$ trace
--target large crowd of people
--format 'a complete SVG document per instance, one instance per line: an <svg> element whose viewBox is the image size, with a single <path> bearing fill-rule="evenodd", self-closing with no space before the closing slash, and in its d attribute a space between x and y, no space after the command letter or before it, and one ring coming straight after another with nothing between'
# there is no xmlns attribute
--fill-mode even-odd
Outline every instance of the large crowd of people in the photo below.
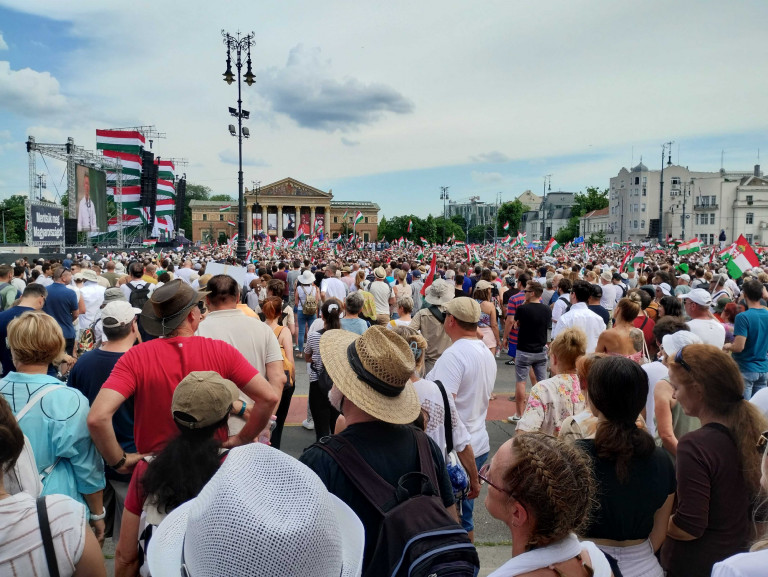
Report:
<svg viewBox="0 0 768 577"><path fill-rule="evenodd" d="M702 252L680 257L674 248L658 249L622 268L626 247L563 248L550 255L521 248L395 245L384 250L342 245L302 248L282 244L253 249L250 263L237 260L228 246L163 252L93 252L56 258L22 258L0 269L0 575L106 575L100 547L108 537L116 543L115 576L178 575L476 575L475 517L482 484L487 486L483 506L510 529L511 556L492 576L754 577L768 575L768 265L731 278L721 262ZM301 362L306 365L309 393L304 427L314 431L316 441L296 460L280 450ZM511 438L494 452L486 421L496 385L514 390L507 428Z"/></svg>

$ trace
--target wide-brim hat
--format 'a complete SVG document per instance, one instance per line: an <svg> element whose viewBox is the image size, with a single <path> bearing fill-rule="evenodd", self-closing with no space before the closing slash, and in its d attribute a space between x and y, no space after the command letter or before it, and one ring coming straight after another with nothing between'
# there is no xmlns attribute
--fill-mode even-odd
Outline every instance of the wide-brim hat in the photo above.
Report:
<svg viewBox="0 0 768 577"><path fill-rule="evenodd" d="M379 420L394 424L410 424L417 418L421 410L419 398L410 379L416 367L413 353L405 339L381 326L373 326L360 335L342 330L329 330L322 335L320 342L320 351L324 366L339 391L363 411Z"/></svg>
<svg viewBox="0 0 768 577"><path fill-rule="evenodd" d="M298 278L298 282L302 284L313 284L315 281L315 275L309 270L305 270Z"/></svg>
<svg viewBox="0 0 768 577"><path fill-rule="evenodd" d="M180 279L175 279L154 290L144 306L141 315L141 325L148 333L157 336L165 336L178 327L183 321L188 311L205 297L211 291L202 291L196 290Z"/></svg>
<svg viewBox="0 0 768 577"><path fill-rule="evenodd" d="M453 299L455 295L455 289L453 284L441 279L436 279L428 288L425 295L425 299L427 303L439 306L447 303Z"/></svg>
<svg viewBox="0 0 768 577"><path fill-rule="evenodd" d="M321 577L354 577L361 574L365 541L363 525L355 513L340 499L328 491L320 479L312 470L289 455L258 443L231 449L221 467L196 497L173 510L154 531L147 553L147 562L153 577L179 577L183 559L191 576L199 574L232 577L246 575L313 575Z"/></svg>

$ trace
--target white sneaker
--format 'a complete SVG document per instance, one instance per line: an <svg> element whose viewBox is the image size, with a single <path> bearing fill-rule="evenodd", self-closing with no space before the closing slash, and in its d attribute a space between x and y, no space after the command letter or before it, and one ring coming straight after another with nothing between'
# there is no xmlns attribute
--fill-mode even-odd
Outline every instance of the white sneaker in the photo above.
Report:
<svg viewBox="0 0 768 577"><path fill-rule="evenodd" d="M313 420L309 420L305 419L302 423L302 427L308 430L314 430L315 426Z"/></svg>
<svg viewBox="0 0 768 577"><path fill-rule="evenodd" d="M521 419L521 417L517 415L514 415L507 418L508 422L512 423L516 423L520 421Z"/></svg>

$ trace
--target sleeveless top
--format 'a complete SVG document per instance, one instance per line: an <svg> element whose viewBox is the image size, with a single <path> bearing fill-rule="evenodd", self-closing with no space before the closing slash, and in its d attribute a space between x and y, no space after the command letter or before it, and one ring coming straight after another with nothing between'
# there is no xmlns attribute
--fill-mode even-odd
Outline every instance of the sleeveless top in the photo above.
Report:
<svg viewBox="0 0 768 577"><path fill-rule="evenodd" d="M489 328L491 325L491 319L490 314L481 311L481 315L478 324L478 328ZM481 301L476 299L479 305L487 301Z"/></svg>

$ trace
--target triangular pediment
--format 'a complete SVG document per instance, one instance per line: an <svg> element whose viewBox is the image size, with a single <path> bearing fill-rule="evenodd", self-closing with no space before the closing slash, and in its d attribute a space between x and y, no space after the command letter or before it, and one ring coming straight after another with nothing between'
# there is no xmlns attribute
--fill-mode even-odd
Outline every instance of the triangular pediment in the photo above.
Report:
<svg viewBox="0 0 768 577"><path fill-rule="evenodd" d="M259 197L310 197L331 200L333 195L289 177L261 187L258 192Z"/></svg>

